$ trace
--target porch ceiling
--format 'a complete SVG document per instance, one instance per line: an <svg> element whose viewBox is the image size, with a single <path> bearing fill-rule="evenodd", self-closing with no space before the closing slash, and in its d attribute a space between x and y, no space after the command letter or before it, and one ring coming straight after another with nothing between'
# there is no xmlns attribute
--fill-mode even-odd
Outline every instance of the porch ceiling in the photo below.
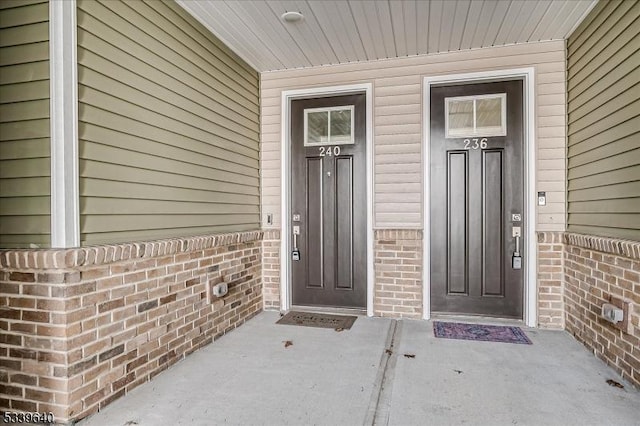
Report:
<svg viewBox="0 0 640 426"><path fill-rule="evenodd" d="M182 6L259 72L267 71L364 61L539 41L565 39L586 15L598 0L373 0L367 1L345 0L254 0L177 0ZM301 12L304 17L301 21L290 23L282 21L281 16L286 11Z"/></svg>

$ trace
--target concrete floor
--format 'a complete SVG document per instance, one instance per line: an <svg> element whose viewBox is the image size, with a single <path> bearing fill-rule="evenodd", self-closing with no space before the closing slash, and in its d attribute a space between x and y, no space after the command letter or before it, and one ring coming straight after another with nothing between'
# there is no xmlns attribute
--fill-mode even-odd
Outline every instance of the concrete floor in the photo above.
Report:
<svg viewBox="0 0 640 426"><path fill-rule="evenodd" d="M621 380L616 373L596 358L565 332L525 329L534 345L524 345L440 339L433 338L432 323L425 321L392 321L388 319L359 317L351 330L339 332L329 329L276 325L279 315L274 312L265 312L116 401L101 412L81 422L79 426L172 425L363 425L380 424L403 425L640 425L640 392ZM625 384L624 390L609 386L605 381L610 378ZM286 340L292 341L293 346L283 347ZM407 358L403 354L413 354L416 358Z"/></svg>

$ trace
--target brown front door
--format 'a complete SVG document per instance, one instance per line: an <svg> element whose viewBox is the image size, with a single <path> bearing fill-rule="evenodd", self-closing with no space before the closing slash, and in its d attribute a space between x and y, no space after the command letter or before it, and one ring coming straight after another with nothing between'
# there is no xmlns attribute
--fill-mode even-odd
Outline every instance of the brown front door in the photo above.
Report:
<svg viewBox="0 0 640 426"><path fill-rule="evenodd" d="M367 283L366 262L366 133L365 94L299 100L293 101L291 111L291 152L292 172L290 221L292 234L288 236L293 250L288 254L292 260L292 301L294 305L360 308L366 307L366 287Z"/></svg>
<svg viewBox="0 0 640 426"><path fill-rule="evenodd" d="M433 312L522 318L523 306L523 260L525 255L523 238L519 237L519 251L516 251L516 234L522 234L525 224L523 197L523 81L510 81L437 87L432 89L430 112L430 162L431 308Z"/></svg>

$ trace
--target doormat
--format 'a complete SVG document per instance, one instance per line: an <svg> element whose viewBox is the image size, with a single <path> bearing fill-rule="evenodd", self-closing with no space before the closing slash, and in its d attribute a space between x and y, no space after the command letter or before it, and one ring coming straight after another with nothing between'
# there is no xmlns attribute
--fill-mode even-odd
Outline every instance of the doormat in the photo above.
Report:
<svg viewBox="0 0 640 426"><path fill-rule="evenodd" d="M291 311L278 320L276 324L289 325L298 325L303 326L346 330L351 328L357 317L348 315L338 315L292 311Z"/></svg>
<svg viewBox="0 0 640 426"><path fill-rule="evenodd" d="M521 344L533 344L519 327L511 326L502 326L445 322L434 321L433 325L435 337L441 338L482 341L499 342Z"/></svg>

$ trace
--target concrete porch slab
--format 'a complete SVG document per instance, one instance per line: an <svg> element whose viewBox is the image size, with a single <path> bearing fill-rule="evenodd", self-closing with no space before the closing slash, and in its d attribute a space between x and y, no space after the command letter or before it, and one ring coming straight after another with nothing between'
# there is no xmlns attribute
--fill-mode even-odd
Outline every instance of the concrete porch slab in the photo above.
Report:
<svg viewBox="0 0 640 426"><path fill-rule="evenodd" d="M525 329L534 345L522 345L438 339L433 338L432 323L423 321L392 321L388 319L359 317L351 330L339 332L329 329L276 325L279 315L274 312L264 312L237 329L187 358L93 416L80 422L80 426L169 425L208 425L227 424L250 425L343 425L382 424L402 425L447 424L581 424L606 424L629 425L640 424L640 392L618 378L616 373L594 357L565 332ZM605 383L610 378L625 384L625 389L614 388ZM394 350L390 356L384 350L392 345ZM294 344L285 349L287 339ZM406 358L403 354L413 354L416 358Z"/></svg>
<svg viewBox="0 0 640 426"><path fill-rule="evenodd" d="M622 381L618 374L592 355L567 332L524 328L533 345L465 341L434 338L432 322L403 321L396 338L399 342L398 357L393 384L389 424L398 425L428 424L441 425L640 425L640 393L628 383ZM608 378L624 384L624 389L615 388L605 383ZM414 359L404 358L404 353L416 354Z"/></svg>

